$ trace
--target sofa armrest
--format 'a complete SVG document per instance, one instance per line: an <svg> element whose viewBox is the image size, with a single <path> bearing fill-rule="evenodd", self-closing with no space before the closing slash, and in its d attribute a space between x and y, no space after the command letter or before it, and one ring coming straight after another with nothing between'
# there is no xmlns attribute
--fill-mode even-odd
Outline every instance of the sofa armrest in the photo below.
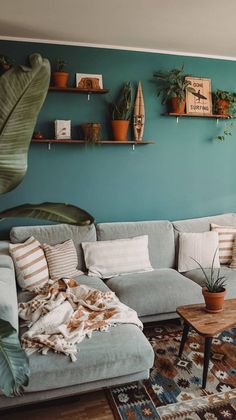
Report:
<svg viewBox="0 0 236 420"><path fill-rule="evenodd" d="M1 318L11 323L14 328L18 329L18 310L17 295L15 275L14 266L13 262L8 252L8 242L0 241L0 318Z"/></svg>

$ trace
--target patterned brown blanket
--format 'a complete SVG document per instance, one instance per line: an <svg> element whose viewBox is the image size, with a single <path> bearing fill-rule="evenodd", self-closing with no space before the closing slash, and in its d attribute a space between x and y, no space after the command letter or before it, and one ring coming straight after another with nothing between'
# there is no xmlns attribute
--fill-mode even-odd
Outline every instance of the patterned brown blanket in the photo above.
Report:
<svg viewBox="0 0 236 420"><path fill-rule="evenodd" d="M113 292L103 292L78 283L73 279L66 279L57 281L51 285L47 284L40 291L33 299L28 302L19 303L19 317L26 321L29 328L21 337L22 346L29 355L36 351L40 351L45 355L50 348L56 352L60 352L71 357L72 362L76 360L77 346L86 336L91 337L92 332L96 330L107 331L109 327L124 323L129 323L134 324L142 329L142 324L135 311L120 302Z"/></svg>

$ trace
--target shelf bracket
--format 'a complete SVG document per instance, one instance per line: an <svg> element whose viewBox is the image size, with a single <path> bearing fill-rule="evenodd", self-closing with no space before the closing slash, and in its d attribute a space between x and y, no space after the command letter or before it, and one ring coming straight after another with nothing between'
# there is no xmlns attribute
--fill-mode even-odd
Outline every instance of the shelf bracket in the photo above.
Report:
<svg viewBox="0 0 236 420"><path fill-rule="evenodd" d="M87 97L88 101L90 101L90 93L89 91Z"/></svg>
<svg viewBox="0 0 236 420"><path fill-rule="evenodd" d="M216 123L218 126L219 122L219 118L216 119Z"/></svg>
<svg viewBox="0 0 236 420"><path fill-rule="evenodd" d="M135 144L132 145L132 150L135 151Z"/></svg>
<svg viewBox="0 0 236 420"><path fill-rule="evenodd" d="M176 117L176 122L178 125L179 121L179 117Z"/></svg>
<svg viewBox="0 0 236 420"><path fill-rule="evenodd" d="M48 145L48 149L50 152L51 148L51 143L49 141Z"/></svg>

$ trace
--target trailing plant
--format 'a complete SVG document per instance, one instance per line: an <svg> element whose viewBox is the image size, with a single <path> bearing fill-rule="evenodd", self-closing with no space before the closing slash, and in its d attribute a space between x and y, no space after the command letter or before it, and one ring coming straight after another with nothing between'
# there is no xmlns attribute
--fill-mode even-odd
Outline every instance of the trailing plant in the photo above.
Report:
<svg viewBox="0 0 236 420"><path fill-rule="evenodd" d="M214 92L213 95L213 106L215 111L216 111L217 105L217 100L223 100L229 102L229 111L230 115L234 115L236 112L236 93L227 91L224 91L219 89Z"/></svg>
<svg viewBox="0 0 236 420"><path fill-rule="evenodd" d="M202 271L204 275L203 285L209 292L213 293L217 293L221 292L225 289L226 277L224 276L220 276L220 268L216 269L214 268L214 264L216 255L218 248L217 248L214 254L210 271L209 275L199 262L193 258L192 258L198 265Z"/></svg>
<svg viewBox="0 0 236 420"><path fill-rule="evenodd" d="M179 105L185 98L187 90L192 92L196 92L194 88L190 87L191 82L186 80L185 77L187 76L184 72L184 64L179 69L174 68L174 69L167 71L158 71L153 74L155 81L157 85L157 96L162 95L162 99L161 103L166 104L169 99L173 97L178 97L178 101Z"/></svg>
<svg viewBox="0 0 236 420"><path fill-rule="evenodd" d="M223 132L223 134L216 136L216 138L215 139L222 142L225 141L228 136L232 136L232 131L234 126L232 122L230 123L225 124Z"/></svg>
<svg viewBox="0 0 236 420"><path fill-rule="evenodd" d="M116 103L111 103L111 108L112 120L128 120L130 119L133 108L133 86L131 82L126 82L123 86L119 94L119 95L118 99Z"/></svg>
<svg viewBox="0 0 236 420"><path fill-rule="evenodd" d="M28 385L30 371L28 358L25 352L21 348L17 332L8 321L1 319L0 320L0 388L6 396L20 396L23 392L23 387Z"/></svg>

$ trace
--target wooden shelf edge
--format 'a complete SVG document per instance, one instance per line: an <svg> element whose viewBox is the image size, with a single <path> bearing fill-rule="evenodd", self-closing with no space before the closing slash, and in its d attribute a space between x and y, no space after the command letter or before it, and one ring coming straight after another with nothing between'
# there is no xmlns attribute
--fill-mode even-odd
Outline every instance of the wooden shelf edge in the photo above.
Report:
<svg viewBox="0 0 236 420"><path fill-rule="evenodd" d="M236 116L227 116L216 114L200 114L180 113L161 113L162 116L174 117L178 118L179 117L193 117L204 118L221 119L235 119L236 117Z"/></svg>
<svg viewBox="0 0 236 420"><path fill-rule="evenodd" d="M84 89L73 87L60 87L50 86L48 90L50 91L65 92L83 93L88 94L104 94L109 92L109 89Z"/></svg>
<svg viewBox="0 0 236 420"><path fill-rule="evenodd" d="M79 144L90 145L92 144L84 140L79 140L67 139L69 140L63 139L34 139L34 138L30 141L33 143L42 143L49 144L47 143L60 144ZM103 144L109 144L113 145L114 144L121 144L140 145L151 144L155 144L155 142L153 141L139 141L141 142L135 141L121 141L107 140L106 140L96 143L96 145Z"/></svg>

